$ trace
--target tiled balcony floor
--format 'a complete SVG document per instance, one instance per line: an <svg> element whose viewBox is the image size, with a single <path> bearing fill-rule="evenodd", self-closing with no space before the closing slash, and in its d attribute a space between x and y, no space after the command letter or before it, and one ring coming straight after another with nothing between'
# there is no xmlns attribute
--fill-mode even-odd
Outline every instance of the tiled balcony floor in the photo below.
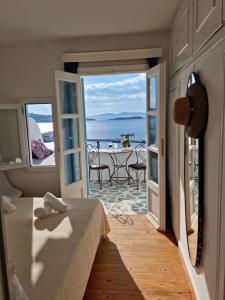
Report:
<svg viewBox="0 0 225 300"><path fill-rule="evenodd" d="M103 181L102 191L98 182L96 181L90 181L90 187L89 198L96 198L101 199L103 203L107 213L112 214L145 214L147 211L147 198L146 183L142 182L141 181L139 190L136 189L136 184L133 183L129 185L125 182L120 182L117 186L114 182L112 186L108 181Z"/></svg>

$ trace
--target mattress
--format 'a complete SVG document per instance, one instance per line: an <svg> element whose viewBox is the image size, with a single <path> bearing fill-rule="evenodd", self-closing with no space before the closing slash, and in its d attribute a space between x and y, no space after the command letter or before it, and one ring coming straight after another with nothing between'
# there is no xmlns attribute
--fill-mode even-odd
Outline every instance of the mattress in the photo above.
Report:
<svg viewBox="0 0 225 300"><path fill-rule="evenodd" d="M13 201L16 206L16 211L5 217L7 246L9 259L12 260L16 268L17 275L22 285L30 299L50 300L65 299L81 300L83 297L95 256L101 237L107 235L110 229L101 202L97 200L81 199L62 199L69 207L68 212L61 214L53 214L47 218L43 219L37 219L32 215L35 208L43 205L43 198L20 198Z"/></svg>

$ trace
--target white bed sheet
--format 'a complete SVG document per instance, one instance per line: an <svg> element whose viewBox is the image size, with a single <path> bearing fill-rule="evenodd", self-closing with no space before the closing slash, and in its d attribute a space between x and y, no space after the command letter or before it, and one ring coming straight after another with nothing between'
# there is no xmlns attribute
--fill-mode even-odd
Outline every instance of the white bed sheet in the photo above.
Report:
<svg viewBox="0 0 225 300"><path fill-rule="evenodd" d="M83 297L97 249L102 235L106 235L110 230L104 210L100 201L96 200L80 199L62 199L69 207L68 212L63 214L54 214L45 219L36 219L33 215L33 210L43 204L43 198L19 198L13 202L16 206L16 210L13 214L5 216L8 255L15 265L18 278L30 298L30 299L51 300L65 300L81 300Z"/></svg>

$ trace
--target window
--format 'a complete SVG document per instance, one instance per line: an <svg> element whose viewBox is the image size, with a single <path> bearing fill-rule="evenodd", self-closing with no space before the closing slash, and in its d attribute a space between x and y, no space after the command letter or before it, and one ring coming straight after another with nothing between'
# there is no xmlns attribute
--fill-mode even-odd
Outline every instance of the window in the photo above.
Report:
<svg viewBox="0 0 225 300"><path fill-rule="evenodd" d="M34 104L26 104L25 106L27 125L28 141L29 147L30 165L34 167L41 166L55 166L55 150L54 135L53 124L52 109L52 105L48 103L40 104L39 102Z"/></svg>

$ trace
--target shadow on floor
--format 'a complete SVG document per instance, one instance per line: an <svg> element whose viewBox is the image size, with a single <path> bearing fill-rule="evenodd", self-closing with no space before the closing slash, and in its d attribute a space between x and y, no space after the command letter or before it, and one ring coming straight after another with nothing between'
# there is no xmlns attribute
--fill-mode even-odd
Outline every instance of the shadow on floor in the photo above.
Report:
<svg viewBox="0 0 225 300"><path fill-rule="evenodd" d="M124 224L133 225L134 223L134 222L131 216L126 214L111 214L112 217L116 219L116 220L122 224Z"/></svg>
<svg viewBox="0 0 225 300"><path fill-rule="evenodd" d="M116 299L120 300L125 299L132 299L143 300L145 299L142 294L123 262L121 257L119 251L114 243L108 239L104 239L99 246L95 259L95 263L94 263L88 283L86 291L83 299L87 300L104 299Z"/></svg>

